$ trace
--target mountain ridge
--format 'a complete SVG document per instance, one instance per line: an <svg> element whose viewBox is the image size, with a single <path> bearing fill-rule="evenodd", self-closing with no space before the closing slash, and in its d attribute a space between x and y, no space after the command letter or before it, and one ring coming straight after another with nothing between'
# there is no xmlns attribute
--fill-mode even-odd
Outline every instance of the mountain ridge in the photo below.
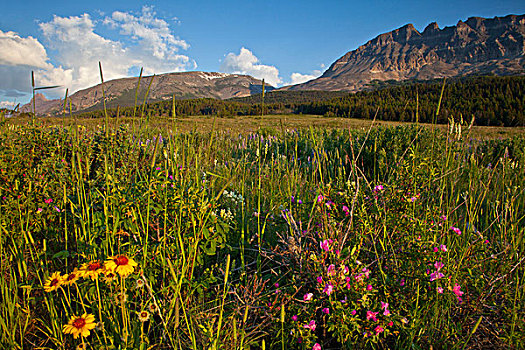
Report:
<svg viewBox="0 0 525 350"><path fill-rule="evenodd" d="M504 75L525 74L525 15L509 15L504 17L496 17L489 19L478 17L470 17L464 22L460 20L455 26L450 26L440 29L436 22L429 23L421 33L410 23L386 33L380 34L354 50L348 52L333 63L320 77L301 84L285 87L284 90L339 90L353 92L363 90L372 80L399 80L418 79L425 80L439 78L487 74Z"/></svg>
<svg viewBox="0 0 525 350"><path fill-rule="evenodd" d="M234 97L243 97L262 92L262 81L249 75L220 73L212 72L193 71L189 72L168 73L152 76L142 77L140 84L137 104L142 104L151 81L151 86L147 98L149 102L171 99L174 94L176 99L207 98L226 99ZM134 105L136 89L139 77L127 77L123 78L110 80L104 83L104 90L106 97L106 105L110 107ZM102 83L91 87L77 91L67 98L71 101L72 112L77 112L102 107L103 102ZM43 94L35 94L35 101L37 114L44 115L50 115L62 113L64 106L64 99L48 100ZM33 108L33 100L21 107L21 112L31 112ZM269 91L275 89L269 85L264 86Z"/></svg>

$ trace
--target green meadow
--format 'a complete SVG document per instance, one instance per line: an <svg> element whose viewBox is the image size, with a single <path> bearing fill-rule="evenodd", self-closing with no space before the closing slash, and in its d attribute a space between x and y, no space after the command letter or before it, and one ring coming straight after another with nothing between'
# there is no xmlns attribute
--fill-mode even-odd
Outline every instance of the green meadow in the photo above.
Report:
<svg viewBox="0 0 525 350"><path fill-rule="evenodd" d="M206 116L170 118L73 118L0 119L0 347L8 349L510 349L525 348L525 137L523 128L477 127L451 119L448 125L416 124L297 115L272 115L217 118Z"/></svg>

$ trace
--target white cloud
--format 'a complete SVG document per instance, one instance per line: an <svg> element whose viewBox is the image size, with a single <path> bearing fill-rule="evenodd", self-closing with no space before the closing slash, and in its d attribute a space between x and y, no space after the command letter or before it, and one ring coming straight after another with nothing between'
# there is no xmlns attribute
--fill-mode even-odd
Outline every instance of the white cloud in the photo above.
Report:
<svg viewBox="0 0 525 350"><path fill-rule="evenodd" d="M156 18L152 7L143 6L141 16L134 16L133 14L117 11L113 12L111 17L106 17L104 23L109 25L113 28L119 28L122 35L127 35L140 42L142 46L152 52L154 56L160 59L164 59L168 56L173 56L178 51L179 47L185 50L189 49L189 43L176 37L172 34L168 24L165 20Z"/></svg>
<svg viewBox="0 0 525 350"><path fill-rule="evenodd" d="M278 86L282 81L279 75L279 70L275 67L259 63L259 59L249 50L243 47L242 47L238 56L233 53L228 53L221 65L221 71L228 73L239 74L247 74L259 79L265 79L265 82L273 86Z"/></svg>
<svg viewBox="0 0 525 350"><path fill-rule="evenodd" d="M314 70L311 74L303 74L295 72L290 75L291 82L286 85L292 85L304 83L311 80L319 77L322 73L322 72L318 70Z"/></svg>
<svg viewBox="0 0 525 350"><path fill-rule="evenodd" d="M13 109L11 108L15 107L16 103L11 101L0 101L0 108L6 108Z"/></svg>
<svg viewBox="0 0 525 350"><path fill-rule="evenodd" d="M30 70L35 70L35 82L37 86L61 85L61 89L46 90L46 94L51 97L63 97L66 87L71 93L98 84L100 80L98 62L102 63L105 81L128 76L130 71L136 71L138 67L144 67L144 75L183 71L196 68L196 62L178 51L188 49L189 44L173 34L167 22L158 18L151 7L144 7L139 15L116 11L97 24L87 13L78 16L62 17L55 15L51 21L39 23L44 45L31 36L25 38L13 32L0 32L0 97L17 92L31 92ZM122 39L112 40L97 33L97 26L104 26L109 29L118 30ZM48 52L53 53L51 61Z"/></svg>
<svg viewBox="0 0 525 350"><path fill-rule="evenodd" d="M20 37L17 33L10 31L6 32L0 31L0 65L15 66L22 65L34 67L47 68L51 66L48 61L49 59L43 45L36 39L30 36L26 38Z"/></svg>

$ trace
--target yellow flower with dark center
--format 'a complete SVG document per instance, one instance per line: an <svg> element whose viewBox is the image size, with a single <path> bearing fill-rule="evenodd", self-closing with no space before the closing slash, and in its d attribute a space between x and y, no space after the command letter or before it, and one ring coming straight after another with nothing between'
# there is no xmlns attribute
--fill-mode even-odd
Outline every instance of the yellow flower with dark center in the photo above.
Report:
<svg viewBox="0 0 525 350"><path fill-rule="evenodd" d="M119 293L114 296L116 304L122 304L126 302L127 300L127 294L125 293Z"/></svg>
<svg viewBox="0 0 525 350"><path fill-rule="evenodd" d="M74 270L74 271L68 274L62 276L64 285L72 285L81 277L80 274L80 273L76 267Z"/></svg>
<svg viewBox="0 0 525 350"><path fill-rule="evenodd" d="M63 283L63 278L60 273L61 272L54 272L50 277L45 283L44 286L44 291L49 292L57 290Z"/></svg>
<svg viewBox="0 0 525 350"><path fill-rule="evenodd" d="M104 282L109 283L116 281L117 277L117 274L111 271L106 271L104 274Z"/></svg>
<svg viewBox="0 0 525 350"><path fill-rule="evenodd" d="M145 322L149 320L150 316L149 312L145 310L138 312L138 317L141 322Z"/></svg>
<svg viewBox="0 0 525 350"><path fill-rule="evenodd" d="M149 305L148 308L149 309L151 313L155 313L158 312L158 306L157 308L156 304L153 303Z"/></svg>
<svg viewBox="0 0 525 350"><path fill-rule="evenodd" d="M134 271L134 267L138 265L134 260L124 255L117 255L119 256L110 257L105 263L105 268L110 271L118 273L120 276L125 277L132 273Z"/></svg>
<svg viewBox="0 0 525 350"><path fill-rule="evenodd" d="M63 333L68 334L72 334L76 340L79 336L86 337L90 335L90 331L96 327L95 319L94 315L85 313L81 316L72 316L68 324L63 326Z"/></svg>
<svg viewBox="0 0 525 350"><path fill-rule="evenodd" d="M100 273L104 273L104 264L100 261L96 260L88 263L83 264L79 272L81 276L81 277L85 278L89 277L93 280L98 279L98 277Z"/></svg>

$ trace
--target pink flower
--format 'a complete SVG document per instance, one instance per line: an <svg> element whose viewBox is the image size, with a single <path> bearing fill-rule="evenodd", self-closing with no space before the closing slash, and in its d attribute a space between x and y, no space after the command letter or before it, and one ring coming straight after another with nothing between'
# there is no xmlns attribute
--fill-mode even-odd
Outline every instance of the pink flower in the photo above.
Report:
<svg viewBox="0 0 525 350"><path fill-rule="evenodd" d="M461 231L459 228L452 226L451 226L450 230L451 230L457 234L457 235L461 235L462 232Z"/></svg>
<svg viewBox="0 0 525 350"><path fill-rule="evenodd" d="M323 308L322 311L323 313L327 314L331 313L330 312L329 308Z"/></svg>
<svg viewBox="0 0 525 350"><path fill-rule="evenodd" d="M365 267L362 269L362 271L364 274L364 275L367 279L369 278L370 270Z"/></svg>
<svg viewBox="0 0 525 350"><path fill-rule="evenodd" d="M312 349L313 350L320 350L322 349L320 344L316 343L315 343Z"/></svg>
<svg viewBox="0 0 525 350"><path fill-rule="evenodd" d="M304 328L309 329L313 331L315 331L316 327L316 325L315 320L311 320L308 324L304 325Z"/></svg>
<svg viewBox="0 0 525 350"><path fill-rule="evenodd" d="M405 278L401 279L400 284L400 286L404 286L405 284L405 279L403 279Z"/></svg>
<svg viewBox="0 0 525 350"><path fill-rule="evenodd" d="M441 272L437 271L430 274L430 281L433 281L444 277L444 276Z"/></svg>
<svg viewBox="0 0 525 350"><path fill-rule="evenodd" d="M443 293L443 288L441 287L437 287L437 292L441 294Z"/></svg>
<svg viewBox="0 0 525 350"><path fill-rule="evenodd" d="M376 185L373 190L374 194L375 193L382 191L384 189L383 185Z"/></svg>
<svg viewBox="0 0 525 350"><path fill-rule="evenodd" d="M335 266L336 265L333 264L329 265L327 272L328 275L330 276L335 274Z"/></svg>
<svg viewBox="0 0 525 350"><path fill-rule="evenodd" d="M325 293L329 296L333 291L333 285L331 283L327 283L323 291Z"/></svg>
<svg viewBox="0 0 525 350"><path fill-rule="evenodd" d="M352 310L351 313L351 315L355 316L357 312L356 310Z"/></svg>
<svg viewBox="0 0 525 350"><path fill-rule="evenodd" d="M439 248L438 247L434 247L433 250L433 252L438 252L439 250Z"/></svg>
<svg viewBox="0 0 525 350"><path fill-rule="evenodd" d="M40 213L44 210L42 208L38 208L37 211L39 213Z"/></svg>
<svg viewBox="0 0 525 350"><path fill-rule="evenodd" d="M316 279L319 284L322 284L323 280L322 276L318 276Z"/></svg>
<svg viewBox="0 0 525 350"><path fill-rule="evenodd" d="M53 201L53 199L49 198L50 199L45 199L45 201L43 201L47 204L54 202Z"/></svg>
<svg viewBox="0 0 525 350"><path fill-rule="evenodd" d="M274 287L278 288L279 287L279 283L276 282L274 285Z"/></svg>
<svg viewBox="0 0 525 350"><path fill-rule="evenodd" d="M297 321L298 320L298 316L297 315L293 315L292 318L293 321Z"/></svg>
<svg viewBox="0 0 525 350"><path fill-rule="evenodd" d="M346 276L349 272L349 269L345 264L343 267L343 272Z"/></svg>
<svg viewBox="0 0 525 350"><path fill-rule="evenodd" d="M320 248L325 251L328 252L330 249L329 244L330 244L329 240L325 240L320 243Z"/></svg>
<svg viewBox="0 0 525 350"><path fill-rule="evenodd" d="M366 290L368 291L372 291L373 289L372 285L367 285Z"/></svg>
<svg viewBox="0 0 525 350"><path fill-rule="evenodd" d="M319 196L318 194L317 201L319 203L321 203L323 201L324 197L320 194Z"/></svg>
<svg viewBox="0 0 525 350"><path fill-rule="evenodd" d="M381 306L384 310L383 315L388 316L392 313L388 310L389 304L390 303L387 303L381 302Z"/></svg>
<svg viewBox="0 0 525 350"><path fill-rule="evenodd" d="M436 261L434 264L434 266L436 269L438 271L445 266L444 265L442 262Z"/></svg>
<svg viewBox="0 0 525 350"><path fill-rule="evenodd" d="M440 250L443 252L447 252L447 248L446 245L440 245Z"/></svg>
<svg viewBox="0 0 525 350"><path fill-rule="evenodd" d="M376 334L379 334L383 332L384 330L381 326L377 326L375 329Z"/></svg>
<svg viewBox="0 0 525 350"><path fill-rule="evenodd" d="M346 216L350 215L350 211L348 207L345 205L343 205L342 209Z"/></svg>
<svg viewBox="0 0 525 350"><path fill-rule="evenodd" d="M61 210L56 206L54 206L54 208L57 212L61 212Z"/></svg>
<svg viewBox="0 0 525 350"><path fill-rule="evenodd" d="M377 318L376 317L379 312L377 312L367 311L366 318L368 320L377 321Z"/></svg>
<svg viewBox="0 0 525 350"><path fill-rule="evenodd" d="M308 293L304 295L303 298L304 301L310 301L312 299L313 295L313 293Z"/></svg>
<svg viewBox="0 0 525 350"><path fill-rule="evenodd" d="M465 293L459 289L461 289L461 286L457 283L456 282L453 288L453 292L456 294L458 301L459 302L461 303L462 302L462 298L460 297Z"/></svg>

